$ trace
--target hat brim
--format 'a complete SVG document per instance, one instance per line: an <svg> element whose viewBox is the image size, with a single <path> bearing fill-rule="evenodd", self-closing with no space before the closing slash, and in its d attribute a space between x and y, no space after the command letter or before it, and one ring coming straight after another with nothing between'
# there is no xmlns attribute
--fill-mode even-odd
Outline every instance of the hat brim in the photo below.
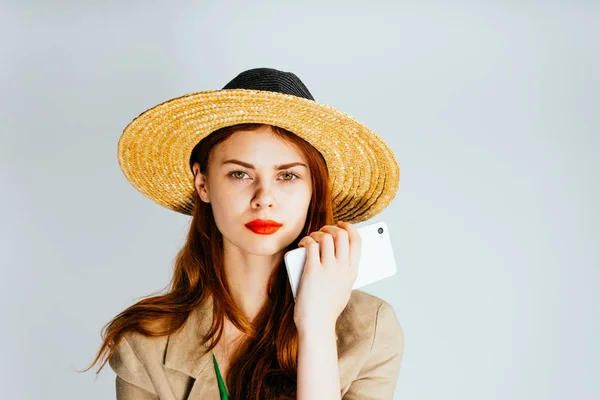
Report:
<svg viewBox="0 0 600 400"><path fill-rule="evenodd" d="M325 158L329 170L334 214L334 219L355 223L366 220L377 214L390 204L398 190L400 175L400 168L393 152L379 135L350 116L328 105L295 96L275 92L244 89L229 89L197 92L166 101L142 113L128 124L119 140L117 153L119 164L127 180L141 193L158 204L180 213L191 215L193 208L194 178L189 166L191 152L198 142L216 130L228 126L245 123L262 123L277 126L290 131L312 144Z"/></svg>

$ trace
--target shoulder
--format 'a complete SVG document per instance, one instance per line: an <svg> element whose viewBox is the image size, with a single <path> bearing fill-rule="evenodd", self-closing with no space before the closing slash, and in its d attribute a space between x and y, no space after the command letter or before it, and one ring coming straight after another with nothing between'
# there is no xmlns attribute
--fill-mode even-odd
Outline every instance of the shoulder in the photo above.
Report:
<svg viewBox="0 0 600 400"><path fill-rule="evenodd" d="M385 327L397 330L399 326L395 311L392 305L384 299L357 289L352 291L350 299L347 305L339 317L336 326L336 330L339 335L365 336L372 338L377 328Z"/></svg>
<svg viewBox="0 0 600 400"><path fill-rule="evenodd" d="M360 307L368 309L378 308L383 304L390 305L387 301L379 297L363 291L356 289L352 290L350 299L348 304L356 307Z"/></svg>
<svg viewBox="0 0 600 400"><path fill-rule="evenodd" d="M372 323L374 323L374 330L379 331L383 328L390 330L401 330L394 308L390 303L383 299L371 294L358 290L354 290L349 303L352 303L352 307L359 318L361 315L366 318Z"/></svg>
<svg viewBox="0 0 600 400"><path fill-rule="evenodd" d="M137 386L150 392L154 392L155 388L148 372L153 370L161 365L167 341L167 336L157 337L148 337L135 332L127 332L118 341L114 352L108 360L110 366L120 379Z"/></svg>
<svg viewBox="0 0 600 400"><path fill-rule="evenodd" d="M338 349L340 357L349 356L355 360L352 361L363 360L367 357L377 356L377 350L385 349L386 352L402 355L404 346L404 332L399 322L394 309L390 303L381 298L359 290L353 290L349 302L339 317L336 323L336 333L338 337Z"/></svg>
<svg viewBox="0 0 600 400"><path fill-rule="evenodd" d="M338 336L338 363L340 374L342 392L352 398L372 398L375 393L377 398L391 398L395 387L404 352L404 332L398 321L395 311L391 304L383 299L359 290L353 290L349 302L336 323L336 332Z"/></svg>

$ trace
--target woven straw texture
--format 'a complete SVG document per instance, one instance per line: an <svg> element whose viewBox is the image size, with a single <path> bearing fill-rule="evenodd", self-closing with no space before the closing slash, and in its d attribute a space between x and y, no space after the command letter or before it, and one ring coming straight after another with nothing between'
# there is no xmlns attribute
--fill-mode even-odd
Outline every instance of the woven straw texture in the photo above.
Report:
<svg viewBox="0 0 600 400"><path fill-rule="evenodd" d="M192 197L194 190L193 175L189 167L189 160L192 150L199 141L217 129L242 123L261 123L273 125L289 130L312 144L325 158L329 170L335 221L341 220L353 223L364 221L376 215L390 204L397 192L400 178L400 168L393 152L379 135L350 116L332 107L315 101L286 94L261 90L241 89L220 89L193 93L166 101L142 113L126 127L118 143L118 161L127 180L142 194L155 202L176 212L191 215L194 206Z"/></svg>

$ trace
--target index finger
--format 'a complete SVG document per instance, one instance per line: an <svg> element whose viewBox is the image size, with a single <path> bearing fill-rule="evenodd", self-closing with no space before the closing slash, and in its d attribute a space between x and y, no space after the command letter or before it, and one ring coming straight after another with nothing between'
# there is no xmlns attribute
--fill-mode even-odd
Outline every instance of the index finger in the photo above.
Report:
<svg viewBox="0 0 600 400"><path fill-rule="evenodd" d="M346 230L348 233L350 250L351 264L356 260L357 265L360 258L360 252L362 241L359 234L357 228L353 224L346 222L342 221L338 221L337 225L342 228Z"/></svg>

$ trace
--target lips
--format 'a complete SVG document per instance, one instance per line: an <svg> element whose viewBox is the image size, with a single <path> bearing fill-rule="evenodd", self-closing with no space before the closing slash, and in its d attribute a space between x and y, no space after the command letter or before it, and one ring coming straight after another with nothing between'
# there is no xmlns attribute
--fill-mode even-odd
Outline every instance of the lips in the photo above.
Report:
<svg viewBox="0 0 600 400"><path fill-rule="evenodd" d="M271 234L275 232L280 228L282 224L272 220L266 220L256 219L245 224L246 227L255 233L260 234Z"/></svg>

